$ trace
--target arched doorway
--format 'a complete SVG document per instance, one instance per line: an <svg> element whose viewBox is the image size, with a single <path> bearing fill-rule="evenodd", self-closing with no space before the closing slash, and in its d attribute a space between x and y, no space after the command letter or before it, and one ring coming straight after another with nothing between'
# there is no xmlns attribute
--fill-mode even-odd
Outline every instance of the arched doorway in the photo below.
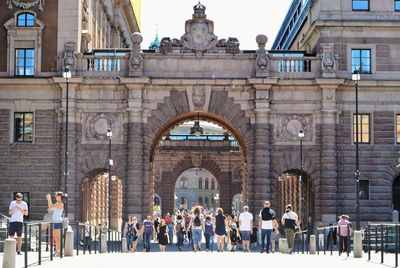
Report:
<svg viewBox="0 0 400 268"><path fill-rule="evenodd" d="M398 176L397 176L393 183L392 193L392 197L393 209L394 210L400 211L400 175Z"/></svg>
<svg viewBox="0 0 400 268"><path fill-rule="evenodd" d="M214 206L218 203L226 211L230 213L233 195L239 192L242 196L243 202L247 204L247 176L248 176L244 142L236 129L225 119L213 114L200 112L196 113L187 113L174 119L161 128L157 143L152 147L150 180L154 188L151 191L159 193L163 201L162 214L170 212L186 200L175 194L174 185L184 186L186 182L177 178L185 171L192 168L199 168L209 170L213 175L214 179L205 177L197 179L197 185L201 182L203 190L209 190L213 187L221 190L217 196L199 196L196 201L207 207ZM187 198L189 209L193 201Z"/></svg>
<svg viewBox="0 0 400 268"><path fill-rule="evenodd" d="M314 190L309 176L306 172L302 171L301 181L299 180L300 176L300 170L294 169L282 173L278 178L278 185L275 199L277 203L276 210L277 208L277 214L280 218L283 214L287 205L290 204L292 205L294 211L299 215L299 219L302 229L308 229L313 227L314 217Z"/></svg>
<svg viewBox="0 0 400 268"><path fill-rule="evenodd" d="M105 170L96 170L89 173L84 179L82 184L83 200L83 221L88 221L92 224L101 224L104 222L108 223L109 217L109 213L111 210L111 228L120 230L119 229L122 224L122 214L123 192L121 179L114 175L111 177L111 207L109 211L109 181L108 172Z"/></svg>
<svg viewBox="0 0 400 268"><path fill-rule="evenodd" d="M192 168L184 171L177 179L175 185L175 210L185 210L190 209L196 205L202 206L210 211L215 210L217 204L215 198L219 196L219 189L217 180L211 172L206 169L200 168Z"/></svg>

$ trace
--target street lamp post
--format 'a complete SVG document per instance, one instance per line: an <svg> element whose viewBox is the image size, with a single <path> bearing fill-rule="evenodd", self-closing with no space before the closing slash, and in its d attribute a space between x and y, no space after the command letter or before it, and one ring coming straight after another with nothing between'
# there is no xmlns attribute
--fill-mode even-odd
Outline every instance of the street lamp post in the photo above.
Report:
<svg viewBox="0 0 400 268"><path fill-rule="evenodd" d="M111 128L108 128L107 135L109 141L108 148L108 157L109 161L108 162L108 228L111 229L111 201L112 197L111 184L112 179L111 176L111 168L113 164L113 160L111 158L111 146L112 132ZM110 233L109 231L109 235L110 237Z"/></svg>
<svg viewBox="0 0 400 268"><path fill-rule="evenodd" d="M69 67L68 66L64 68L63 75L63 76L66 80L66 101L65 122L65 141L64 162L64 188L65 208L65 214L67 218L68 216L68 196L67 191L68 183L67 185L68 179L68 130L68 126L69 106L69 80L71 77L71 72Z"/></svg>
<svg viewBox="0 0 400 268"><path fill-rule="evenodd" d="M356 169L355 173L356 185L356 230L360 230L360 215L359 194L359 179L360 175L359 166L359 122L358 101L358 83L360 80L360 74L359 70L356 69L352 74L352 80L355 82L356 92L355 100L356 104L356 110L355 114L356 118L355 120L356 126L355 133L356 131L356 137L355 141L356 145Z"/></svg>
<svg viewBox="0 0 400 268"><path fill-rule="evenodd" d="M303 199L302 192L302 188L303 170L303 145L304 133L303 129L300 129L298 135L298 136L300 140L300 169L299 182L299 186L300 204L300 209L299 214L300 212L300 217L302 216L301 212L302 208L302 203Z"/></svg>

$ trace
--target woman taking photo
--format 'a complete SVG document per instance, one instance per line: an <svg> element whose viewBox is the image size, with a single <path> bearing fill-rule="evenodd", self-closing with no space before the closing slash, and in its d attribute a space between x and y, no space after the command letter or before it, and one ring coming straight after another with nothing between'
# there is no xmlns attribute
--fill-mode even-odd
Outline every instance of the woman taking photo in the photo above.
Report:
<svg viewBox="0 0 400 268"><path fill-rule="evenodd" d="M47 194L48 206L48 212L52 211L52 215L53 233L53 237L54 235L56 249L55 256L60 256L61 241L61 237L62 221L62 216L64 209L64 205L62 201L63 193L61 192L56 192L55 195L56 201L53 205L51 198L51 194Z"/></svg>

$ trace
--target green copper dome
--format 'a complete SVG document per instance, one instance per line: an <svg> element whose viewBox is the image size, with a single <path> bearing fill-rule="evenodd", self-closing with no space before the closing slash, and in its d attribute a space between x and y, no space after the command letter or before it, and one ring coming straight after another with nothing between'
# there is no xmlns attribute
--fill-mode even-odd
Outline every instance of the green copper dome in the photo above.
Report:
<svg viewBox="0 0 400 268"><path fill-rule="evenodd" d="M150 44L149 49L156 49L160 47L160 41L158 37L158 36L157 34L155 38Z"/></svg>

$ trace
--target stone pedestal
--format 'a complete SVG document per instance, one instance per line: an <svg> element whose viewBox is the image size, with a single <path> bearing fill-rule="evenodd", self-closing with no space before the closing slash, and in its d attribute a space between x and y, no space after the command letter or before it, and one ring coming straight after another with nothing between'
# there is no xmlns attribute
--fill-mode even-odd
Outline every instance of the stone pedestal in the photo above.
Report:
<svg viewBox="0 0 400 268"><path fill-rule="evenodd" d="M286 238L280 238L279 241L279 250L280 252L285 254L289 253L289 250L287 240Z"/></svg>
<svg viewBox="0 0 400 268"><path fill-rule="evenodd" d="M16 264L16 240L11 238L5 240L4 252L3 256L3 260L2 267L5 268L15 268Z"/></svg>
<svg viewBox="0 0 400 268"><path fill-rule="evenodd" d="M316 254L316 237L315 235L311 235L310 237L309 246L309 253L312 254Z"/></svg>
<svg viewBox="0 0 400 268"><path fill-rule="evenodd" d="M101 244L100 253L107 253L107 241L106 236L105 234L101 234Z"/></svg>
<svg viewBox="0 0 400 268"><path fill-rule="evenodd" d="M360 231L355 231L354 234L354 244L353 257L356 258L362 258L362 232Z"/></svg>
<svg viewBox="0 0 400 268"><path fill-rule="evenodd" d="M65 249L64 256L73 256L73 250L74 232L70 229L66 231L65 236Z"/></svg>
<svg viewBox="0 0 400 268"><path fill-rule="evenodd" d="M121 249L122 253L127 253L128 249L127 248L127 242L126 238L122 238L122 243L121 241L122 245Z"/></svg>

